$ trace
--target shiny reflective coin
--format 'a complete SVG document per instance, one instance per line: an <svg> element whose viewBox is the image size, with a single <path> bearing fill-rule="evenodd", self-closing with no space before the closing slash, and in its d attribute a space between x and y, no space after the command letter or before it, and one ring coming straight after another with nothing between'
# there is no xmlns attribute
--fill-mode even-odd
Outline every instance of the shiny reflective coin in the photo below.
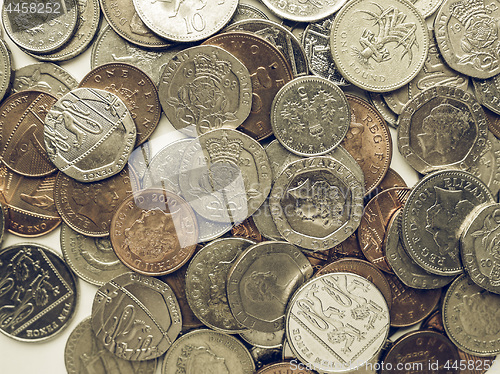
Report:
<svg viewBox="0 0 500 374"><path fill-rule="evenodd" d="M473 95L457 88L445 86L436 86L428 89L419 94L406 105L398 120L398 149L409 164L418 172L424 174L434 171L447 169L466 170L475 164L483 151L487 136L488 121L480 105L475 99Z"/></svg>
<svg viewBox="0 0 500 374"><path fill-rule="evenodd" d="M239 3L235 13L229 24L249 19L270 19L263 11L256 7L250 4Z"/></svg>
<svg viewBox="0 0 500 374"><path fill-rule="evenodd" d="M274 14L281 18L298 22L312 22L320 20L332 15L332 14L336 12L347 2L343 0L330 0L310 2L305 2L298 0L289 0L282 2L278 0L262 0L263 4L267 6Z"/></svg>
<svg viewBox="0 0 500 374"><path fill-rule="evenodd" d="M140 362L136 362L120 359L106 349L101 342L96 339L92 330L90 316L79 323L73 330L66 343L64 354L64 358L66 369L69 374L80 374L86 371L96 374L108 374L115 370L122 374L135 374L139 372L143 374L155 374L157 363L156 359Z"/></svg>
<svg viewBox="0 0 500 374"><path fill-rule="evenodd" d="M383 295L372 283L359 275L347 273L334 273L323 275L312 279L306 283L294 294L288 309L286 319L286 336L292 350L301 362L322 373L339 373L348 371L364 365L380 352L389 332L389 311Z"/></svg>
<svg viewBox="0 0 500 374"><path fill-rule="evenodd" d="M120 172L126 164L134 146L136 138L136 127L128 109L120 98L114 94L102 90L89 88L78 88L65 95L49 109L45 119L44 136L45 146L50 159L58 169L70 177L82 182L94 182L108 178Z"/></svg>
<svg viewBox="0 0 500 374"><path fill-rule="evenodd" d="M162 74L159 89L160 102L167 117L175 128L190 136L195 137L211 130L222 128L230 128L235 129L244 122L250 113L252 105L252 84L249 71L239 60L222 48L214 46L204 45L185 49L172 57Z"/></svg>
<svg viewBox="0 0 500 374"><path fill-rule="evenodd" d="M232 227L231 230L231 236L235 237L252 240L256 242L260 242L263 241L262 235L259 232L253 221L252 215L239 224Z"/></svg>
<svg viewBox="0 0 500 374"><path fill-rule="evenodd" d="M271 332L267 333L249 329L239 334L242 339L253 346L257 347L270 349L271 348L279 348L283 346L284 341L284 337L285 331L281 330L276 332Z"/></svg>
<svg viewBox="0 0 500 374"><path fill-rule="evenodd" d="M463 225L467 216L475 207L485 203L494 203L490 190L481 181L469 173L458 171L441 171L430 174L419 181L409 195L401 216L401 237L405 250L414 261L425 270L434 274L447 276L460 274L463 270L459 253L459 238L462 231L461 225Z"/></svg>
<svg viewBox="0 0 500 374"><path fill-rule="evenodd" d="M271 123L274 134L283 146L292 152L302 156L317 156L330 152L343 140L349 128L350 120L350 112L346 97L340 88L325 78L315 77L301 77L293 80L281 88L274 98L271 110Z"/></svg>
<svg viewBox="0 0 500 374"><path fill-rule="evenodd" d="M240 238L225 238L210 242L201 249L192 259L186 273L186 296L188 303L195 314L204 324L213 329L230 334L243 332L246 328L238 322L233 316L229 307L226 290L226 282L229 270L241 253L249 246L255 244L255 242Z"/></svg>
<svg viewBox="0 0 500 374"><path fill-rule="evenodd" d="M33 243L22 243L5 248L0 253L0 268L2 291L0 298L1 311L0 316L0 331L6 335L17 340L29 342L38 342L51 338L62 331L70 322L75 312L77 301L77 284L71 271L59 255L49 248Z"/></svg>
<svg viewBox="0 0 500 374"><path fill-rule="evenodd" d="M183 371L187 373L197 373L210 372L219 374L253 374L255 371L255 367L252 357L249 352L241 342L235 338L226 334L206 329L189 332L174 342L173 346L168 351L163 360L162 374L171 374L178 373Z"/></svg>
<svg viewBox="0 0 500 374"><path fill-rule="evenodd" d="M204 0L196 0L196 3L186 3L179 1L171 2L167 0L163 0L147 3L140 0L133 1L136 10L139 16L146 25L155 33L160 36L169 40L180 42L192 42L201 40L211 36L223 28L230 20L233 16L238 5L238 0L232 0L212 2Z"/></svg>
<svg viewBox="0 0 500 374"><path fill-rule="evenodd" d="M174 294L169 286L156 278L148 277L135 273L126 273L115 278L98 289L92 307L92 328L98 341L103 344L105 348L120 358L131 361L142 361L154 359L164 354L170 347L180 332L182 323L180 309Z"/></svg>
<svg viewBox="0 0 500 374"><path fill-rule="evenodd" d="M418 73L426 60L429 42L427 27L423 18L410 1L402 0L387 0L375 2L368 0L357 0L347 3L336 15L331 30L331 42L332 54L337 67L344 77L353 84L365 90L376 92L388 92L403 86L412 80Z"/></svg>
<svg viewBox="0 0 500 374"><path fill-rule="evenodd" d="M294 291L312 275L313 270L309 262L297 247L285 242L272 242L260 243L247 248L232 265L227 278L227 295L230 308L236 320L243 325L248 328L263 332L275 332L283 329L285 322L285 312L288 302Z"/></svg>
<svg viewBox="0 0 500 374"><path fill-rule="evenodd" d="M467 276L463 274L456 279L450 286L445 296L443 303L443 323L447 334L451 341L461 350L467 353L478 356L490 356L500 354L500 344L498 340L498 336L500 329L500 325L498 321L495 317L500 307L500 295L488 292L478 286Z"/></svg>
<svg viewBox="0 0 500 374"><path fill-rule="evenodd" d="M184 265L193 255L198 239L198 227L194 213L190 206L179 196L161 189L150 189L135 193L126 198L116 210L111 221L110 234L111 242L116 254L125 265L136 272L147 275L156 276L164 275L175 271Z"/></svg>
<svg viewBox="0 0 500 374"><path fill-rule="evenodd" d="M109 237L97 238L89 237L81 234L70 228L67 224L63 223L61 228L60 241L63 255L66 262L77 275L84 280L92 284L100 286L109 281L113 278L124 273L129 272L129 269L123 265L114 252Z"/></svg>
<svg viewBox="0 0 500 374"><path fill-rule="evenodd" d="M11 53L9 48L7 44L2 40L0 42L0 100L1 102L11 88L11 85L14 74L13 73L13 69Z"/></svg>
<svg viewBox="0 0 500 374"><path fill-rule="evenodd" d="M42 2L26 2L24 8L19 0L7 0L3 2L2 11L2 18L3 24L7 33L14 43L21 48L34 53L47 53L60 48L68 42L73 35L77 27L78 17L77 0L61 0L63 1L50 0Z"/></svg>

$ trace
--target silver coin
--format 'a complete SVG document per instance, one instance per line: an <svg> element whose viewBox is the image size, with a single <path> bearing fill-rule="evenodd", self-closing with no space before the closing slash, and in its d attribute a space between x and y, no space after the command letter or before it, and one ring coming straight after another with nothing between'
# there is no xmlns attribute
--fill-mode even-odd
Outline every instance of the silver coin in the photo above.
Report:
<svg viewBox="0 0 500 374"><path fill-rule="evenodd" d="M256 212L251 216L260 234L265 238L271 240L284 240L282 236L278 230L274 221L270 210L269 203L268 199L266 199Z"/></svg>
<svg viewBox="0 0 500 374"><path fill-rule="evenodd" d="M488 136L482 153L477 161L468 171L470 172L484 182L490 190L494 196L497 196L500 190L500 140L488 130Z"/></svg>
<svg viewBox="0 0 500 374"><path fill-rule="evenodd" d="M11 53L8 47L7 43L0 39L0 100L1 102L11 88L12 79L14 75L12 69L13 69Z"/></svg>
<svg viewBox="0 0 500 374"><path fill-rule="evenodd" d="M45 145L50 159L58 169L70 177L82 182L92 182L102 180L119 173L127 163L135 143L136 137L136 129L134 121L124 103L116 95L103 90L87 88L78 88L63 96L48 112L45 119L44 136Z"/></svg>
<svg viewBox="0 0 500 374"><path fill-rule="evenodd" d="M477 79L473 78L472 81L473 82L475 95L477 99L481 104L495 113L500 115L500 76L498 75L488 79Z"/></svg>
<svg viewBox="0 0 500 374"><path fill-rule="evenodd" d="M156 371L157 363L156 359L140 362L134 362L121 359L105 349L101 342L96 339L91 327L91 320L89 316L79 323L74 329L67 340L64 353L64 358L66 369L68 374L80 374L84 373L103 374L109 374L114 372L122 374L154 374Z"/></svg>
<svg viewBox="0 0 500 374"><path fill-rule="evenodd" d="M358 275L350 273L331 273L314 278L304 284L294 295L289 305L286 318L286 335L292 351L301 362L322 373L345 373L358 367L362 367L379 354L388 336L390 324L389 310L383 295L370 281Z"/></svg>
<svg viewBox="0 0 500 374"><path fill-rule="evenodd" d="M128 165L129 170L133 170L132 175L136 176L139 183L139 187L135 191L139 190L143 184L147 174L148 169L153 157L152 154L151 145L149 141L148 141L136 147L129 156Z"/></svg>
<svg viewBox="0 0 500 374"><path fill-rule="evenodd" d="M273 182L274 182L283 169L290 163L304 158L305 157L293 153L287 149L276 139L268 144L265 149L267 155L270 161L273 177Z"/></svg>
<svg viewBox="0 0 500 374"><path fill-rule="evenodd" d="M48 53L60 48L68 42L73 35L77 27L78 17L77 0L50 0L22 3L17 0L7 0L3 2L2 13L2 20L6 31L10 38L21 48L34 53Z"/></svg>
<svg viewBox="0 0 500 374"><path fill-rule="evenodd" d="M14 244L0 251L0 284L2 288L0 299L0 331L6 335L17 340L29 342L39 342L53 337L58 334L69 324L75 313L77 302L77 284L73 274L61 257L49 248L33 243Z"/></svg>
<svg viewBox="0 0 500 374"><path fill-rule="evenodd" d="M191 261L186 273L186 298L191 309L197 318L207 326L213 329L230 334L243 332L246 329L233 316L229 307L226 291L226 281L229 270L240 254L249 246L255 244L253 241L241 238L225 238L210 242L197 252Z"/></svg>
<svg viewBox="0 0 500 374"><path fill-rule="evenodd" d="M115 254L110 241L109 237L99 238L86 236L79 233L70 228L67 224L62 223L60 238L61 247L65 261L78 276L89 283L100 286L106 283L117 276L130 271L127 267L125 267Z"/></svg>
<svg viewBox="0 0 500 374"><path fill-rule="evenodd" d="M282 1L280 0L262 0L263 4L267 6L274 14L281 18L298 22L311 22L318 21L330 16L341 8L345 4L347 0L325 0L313 1L289 0Z"/></svg>
<svg viewBox="0 0 500 374"><path fill-rule="evenodd" d="M179 305L174 293L167 284L155 278L144 276L137 273L126 273L115 278L98 289L92 307L92 328L98 341L102 343L106 349L123 359L131 361L141 361L150 360L161 356L167 351L180 333L182 326L181 313Z"/></svg>
<svg viewBox="0 0 500 374"><path fill-rule="evenodd" d="M417 10L421 13L423 17L427 19L428 18L434 14L440 6L442 4L443 0L417 0L415 1L411 1Z"/></svg>
<svg viewBox="0 0 500 374"><path fill-rule="evenodd" d="M423 269L433 274L449 276L459 274L463 271L459 251L459 239L464 222L468 214L476 207L482 204L494 202L493 196L487 187L480 180L469 173L461 171L439 171L428 175L418 182L411 191L403 208L401 219L401 238L405 249L409 256Z"/></svg>
<svg viewBox="0 0 500 374"><path fill-rule="evenodd" d="M179 181L182 194L197 213L206 219L222 223L241 222L255 212L267 197L271 187L272 175L267 155L261 145L254 139L238 131L229 129L216 129L208 132L195 139L186 149L181 163Z"/></svg>
<svg viewBox="0 0 500 374"><path fill-rule="evenodd" d="M340 88L325 78L308 76L297 78L284 85L275 96L271 110L271 123L274 134L283 146L292 152L302 156L317 156L325 154L334 149L344 138L349 128L350 122L350 109L345 96Z"/></svg>
<svg viewBox="0 0 500 374"><path fill-rule="evenodd" d="M467 170L477 162L484 148L488 134L488 120L481 106L475 99L473 95L460 89L446 86L434 86L415 96L405 107L398 120L398 148L401 154L412 167L420 173L425 174L433 171L446 169Z"/></svg>
<svg viewBox="0 0 500 374"><path fill-rule="evenodd" d="M364 190L363 183L343 164L328 156L317 156L293 162L286 167L276 180L269 199L270 210L277 227L282 236L288 241L301 247L313 250L323 250L331 248L340 243L352 234L359 226L363 210L363 200Z"/></svg>
<svg viewBox="0 0 500 374"><path fill-rule="evenodd" d="M289 299L298 287L313 275L312 266L300 249L286 242L267 241L249 247L239 256L230 269L227 280L227 295L230 308L236 320L247 328L263 332L276 332L284 329L285 312Z"/></svg>
<svg viewBox="0 0 500 374"><path fill-rule="evenodd" d="M263 11L256 7L250 4L239 3L235 13L228 25L241 21L251 19L270 19Z"/></svg>
<svg viewBox="0 0 500 374"><path fill-rule="evenodd" d="M211 330L205 329L192 331L186 334L176 340L165 356L163 361L162 374L168 374L189 373L198 374L204 372L222 374L254 374L255 370L255 366L252 357L249 352L242 343L235 338L229 335Z"/></svg>
<svg viewBox="0 0 500 374"><path fill-rule="evenodd" d="M36 90L49 93L58 98L62 97L70 91L78 87L78 81L74 78L64 69L53 63L34 63L36 64L27 65L19 69L15 70L12 91L17 92L24 90Z"/></svg>
<svg viewBox="0 0 500 374"><path fill-rule="evenodd" d="M273 348L282 348L284 341L285 329L275 332L262 332L255 330L249 329L239 334L240 337L245 341L255 347L268 349Z"/></svg>
<svg viewBox="0 0 500 374"><path fill-rule="evenodd" d="M203 0L197 0L185 3L183 0L178 0L173 2L169 0L162 0L147 2L139 0L134 0L134 6L139 16L142 20L153 32L166 39L181 42L193 42L208 38L220 30L230 21L234 14L238 5L238 0L211 1Z"/></svg>
<svg viewBox="0 0 500 374"><path fill-rule="evenodd" d="M397 129L397 122L398 116L394 113L383 99L382 94L378 93L368 92L368 95L370 102L380 114L387 123L390 126Z"/></svg>
<svg viewBox="0 0 500 374"><path fill-rule="evenodd" d="M174 128L190 136L195 137L213 129L224 128L236 129L250 114L252 103L252 85L249 71L243 64L230 53L219 47L207 45L203 45L182 50L171 59L164 70L159 84L159 98L164 112Z"/></svg>
<svg viewBox="0 0 500 374"><path fill-rule="evenodd" d="M467 276L463 274L456 279L449 287L444 298L442 312L443 324L448 337L460 350L475 356L493 356L500 353L500 343L498 337L500 333L500 323L497 317L500 306L500 295L488 292L478 286Z"/></svg>

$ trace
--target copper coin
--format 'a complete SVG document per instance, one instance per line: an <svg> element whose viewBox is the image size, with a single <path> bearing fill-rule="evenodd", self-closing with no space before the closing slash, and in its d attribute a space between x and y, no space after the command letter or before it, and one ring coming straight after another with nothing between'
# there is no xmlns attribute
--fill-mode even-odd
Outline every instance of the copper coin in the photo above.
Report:
<svg viewBox="0 0 500 374"><path fill-rule="evenodd" d="M424 330L429 329L427 330L432 330L440 333L445 334L445 331L443 323L441 310L438 309L432 313L422 321L422 323L420 329Z"/></svg>
<svg viewBox="0 0 500 374"><path fill-rule="evenodd" d="M274 97L281 87L293 79L292 69L279 50L270 43L263 39L251 34L242 32L230 32L214 36L204 42L206 44L218 46L226 50L232 54L246 66L251 76L253 94L253 98L251 112L247 119L240 125L239 130L259 141L273 134L270 119L271 108Z"/></svg>
<svg viewBox="0 0 500 374"><path fill-rule="evenodd" d="M49 94L38 91L22 91L11 95L0 105L0 156L4 164L15 172L25 176L37 177L49 175L57 170L56 166L50 160L44 145L44 120L49 109L57 102L57 98Z"/></svg>
<svg viewBox="0 0 500 374"><path fill-rule="evenodd" d="M491 132L498 138L500 138L500 116L497 114L484 107L483 108L485 113L488 120L488 127Z"/></svg>
<svg viewBox="0 0 500 374"><path fill-rule="evenodd" d="M116 208L127 196L133 192L133 187L128 169L123 169L120 173L98 182L86 183L79 182L67 176L63 172L58 173L56 181L55 203L57 210L66 224L79 233L89 236L96 237L103 237L109 235L111 219Z"/></svg>
<svg viewBox="0 0 500 374"><path fill-rule="evenodd" d="M365 195L368 195L382 181L388 170L392 159L392 139L387 124L380 114L369 102L354 95L346 94L347 100L351 108L351 120L350 127L341 145L353 156L360 166L363 171L365 179Z"/></svg>
<svg viewBox="0 0 500 374"><path fill-rule="evenodd" d="M25 237L35 237L43 235L53 230L60 224L61 220L54 204L54 200L55 174L44 177L31 178L25 177L13 172L4 165L0 165L0 189L2 202L6 206L7 220L7 230L14 234Z"/></svg>
<svg viewBox="0 0 500 374"><path fill-rule="evenodd" d="M337 272L347 272L359 275L367 279L375 285L380 290L384 297L390 310L392 302L392 293L391 288L384 274L371 263L367 261L353 258L343 258L328 264L321 268L315 275L316 276Z"/></svg>
<svg viewBox="0 0 500 374"><path fill-rule="evenodd" d="M249 217L239 224L232 227L231 232L232 236L237 237L243 238L255 241L255 242L259 242L264 241L254 222L252 217Z"/></svg>
<svg viewBox="0 0 500 374"><path fill-rule="evenodd" d="M306 365L302 364L295 360L294 362L290 361L270 364L263 367L256 372L256 374L314 374L314 372L306 368Z"/></svg>
<svg viewBox="0 0 500 374"><path fill-rule="evenodd" d="M408 187L406 183L402 177L393 169L389 168L386 174L380 183L366 198L368 200L372 198L381 192L390 188L399 187Z"/></svg>
<svg viewBox="0 0 500 374"><path fill-rule="evenodd" d="M97 67L89 72L82 80L79 87L96 88L105 90L114 94L120 98L130 112L137 128L137 136L135 145L137 146L145 142L151 135L156 128L160 120L161 110L158 94L156 86L146 73L132 65L121 63L109 63Z"/></svg>
<svg viewBox="0 0 500 374"><path fill-rule="evenodd" d="M198 239L198 226L194 212L188 203L177 195L162 189L147 189L133 194L124 200L122 204L118 207L112 219L110 234L112 245L119 259L132 270L145 275L158 276L174 272L183 266L193 255Z"/></svg>
<svg viewBox="0 0 500 374"><path fill-rule="evenodd" d="M383 251L383 242L386 230L391 217L398 209L402 207L410 191L410 188L401 187L397 187L383 191L370 200L366 206L364 212L358 231L358 238L360 246L366 258L380 269L389 273L393 273Z"/></svg>
<svg viewBox="0 0 500 374"><path fill-rule="evenodd" d="M391 327L405 327L413 325L421 321L429 315L436 307L441 297L442 289L424 290L416 289L408 287L401 282L395 275L389 274L385 275L391 287L392 293L392 306L390 312Z"/></svg>
<svg viewBox="0 0 500 374"><path fill-rule="evenodd" d="M383 360L384 365L379 374L386 374L395 372L409 374L418 374L422 373L445 374L460 373L459 369L451 369L452 365L459 360L457 349L447 337L437 332L431 331L412 331L399 338L390 349L385 356Z"/></svg>

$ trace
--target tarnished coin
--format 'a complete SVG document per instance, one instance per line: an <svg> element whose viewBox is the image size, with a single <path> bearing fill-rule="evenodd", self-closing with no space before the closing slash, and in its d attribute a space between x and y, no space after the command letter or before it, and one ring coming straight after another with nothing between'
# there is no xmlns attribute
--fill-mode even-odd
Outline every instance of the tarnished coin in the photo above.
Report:
<svg viewBox="0 0 500 374"><path fill-rule="evenodd" d="M39 342L50 338L60 333L69 323L74 315L78 298L76 281L71 271L59 255L49 248L33 243L14 244L0 251L0 268L2 291L0 298L1 311L0 316L0 331L8 336L17 340L29 342Z"/></svg>
<svg viewBox="0 0 500 374"><path fill-rule="evenodd" d="M413 5L408 0L391 0L376 2L369 0L357 0L348 2L336 15L331 30L331 42L332 54L337 67L344 77L353 84L365 90L376 92L388 92L403 86L412 80L422 68L426 59L429 45L429 39L425 20Z"/></svg>
<svg viewBox="0 0 500 374"><path fill-rule="evenodd" d="M109 237L98 238L85 236L73 230L68 224L63 223L61 229L60 240L62 252L65 260L72 270L82 279L92 284L100 286L106 283L116 276L129 272L129 269L123 265L114 252Z"/></svg>
<svg viewBox="0 0 500 374"><path fill-rule="evenodd" d="M249 329L239 334L239 335L243 340L255 347L271 349L272 348L279 348L283 347L285 330L284 329L276 332L270 332L268 333L255 330Z"/></svg>
<svg viewBox="0 0 500 374"><path fill-rule="evenodd" d="M98 89L88 88L78 88L60 98L49 110L45 118L44 135L45 146L50 159L58 169L70 177L82 182L94 182L108 178L120 172L126 164L136 141L136 127L128 109L120 98L112 93Z"/></svg>
<svg viewBox="0 0 500 374"><path fill-rule="evenodd" d="M243 325L248 328L263 332L274 332L284 329L286 307L291 296L299 286L312 276L313 270L309 262L297 247L285 242L270 241L260 243L249 247L236 259L229 272L227 280L227 295L230 308L236 320Z"/></svg>
<svg viewBox="0 0 500 374"><path fill-rule="evenodd" d="M121 99L129 111L136 125L137 134L135 146L142 144L149 138L156 128L160 120L161 110L158 94L155 83L141 70L134 66L129 64L119 63L108 63L100 66L91 70L80 82L79 87L92 88L101 89L112 93Z"/></svg>
<svg viewBox="0 0 500 374"><path fill-rule="evenodd" d="M204 246L192 259L186 273L186 296L188 303L195 314L205 325L215 330L231 334L243 332L247 328L240 324L233 316L230 310L226 290L226 282L230 268L235 262L239 255L249 246L256 243L252 241L240 238L226 238L213 241Z"/></svg>
<svg viewBox="0 0 500 374"><path fill-rule="evenodd" d="M488 120L488 127L489 129L495 136L496 137L500 139L500 116L486 108L483 108L485 113Z"/></svg>
<svg viewBox="0 0 500 374"><path fill-rule="evenodd" d="M229 335L211 330L204 329L190 332L176 340L165 356L163 361L162 374L174 374L183 372L188 373L197 373L210 372L219 374L254 374L255 370L254 362L249 352L241 342L235 338Z"/></svg>
<svg viewBox="0 0 500 374"><path fill-rule="evenodd" d="M446 86L434 86L415 96L404 108L398 120L398 148L401 154L412 167L420 173L425 174L433 171L447 169L466 170L476 163L482 152L487 139L488 121L481 106L476 100L473 95L460 89Z"/></svg>
<svg viewBox="0 0 500 374"><path fill-rule="evenodd" d="M68 42L73 35L77 27L78 17L77 0L48 0L37 2L23 2L19 0L4 0L2 8L2 22L7 33L13 42L21 48L34 53L47 53L60 48Z"/></svg>
<svg viewBox="0 0 500 374"><path fill-rule="evenodd" d="M283 146L292 152L302 156L317 156L330 152L343 140L349 128L350 122L350 112L346 97L340 88L325 78L315 77L299 77L288 83L279 90L273 101L271 111L271 123L274 134Z"/></svg>
<svg viewBox="0 0 500 374"><path fill-rule="evenodd" d="M91 324L97 340L108 350L120 358L131 361L142 361L154 359L163 355L171 346L180 332L182 324L180 308L175 296L170 287L158 279L131 272L118 276L98 289L92 305L92 317Z"/></svg>
<svg viewBox="0 0 500 374"><path fill-rule="evenodd" d="M161 189L149 189L132 194L126 198L116 210L111 221L110 238L116 254L125 265L136 272L147 275L156 276L168 274L182 267L193 255L198 239L198 228L195 215L189 204L177 195Z"/></svg>
<svg viewBox="0 0 500 374"><path fill-rule="evenodd" d="M79 323L72 332L66 343L64 354L64 358L66 369L69 374L80 374L86 371L96 374L108 374L116 370L122 374L134 374L138 373L145 374L154 374L156 371L157 363L156 359L140 362L135 362L122 359L117 357L112 353L105 349L102 343L96 339L92 330L90 316Z"/></svg>
<svg viewBox="0 0 500 374"><path fill-rule="evenodd" d="M270 195L269 204L272 216L281 235L288 241L301 247L314 250L323 250L331 248L340 243L353 233L358 228L363 212L363 201L364 189L361 183L349 169L335 159L325 156L318 156L293 162L286 167L276 180Z"/></svg>
<svg viewBox="0 0 500 374"><path fill-rule="evenodd" d="M310 368L323 373L342 373L363 366L380 352L385 342L389 332L389 311L383 295L372 283L359 275L348 273L333 273L324 275L312 279L304 284L294 295L289 305L286 318L286 336L293 352L299 360Z"/></svg>
<svg viewBox="0 0 500 374"><path fill-rule="evenodd" d="M160 36L169 40L180 42L192 42L202 40L211 36L220 30L230 21L234 14L238 5L238 0L229 0L214 2L210 2L206 0L196 0L191 3L189 2L184 4L184 1L176 1L162 0L151 2L146 2L139 0L133 0L134 6L139 16L146 25L155 33Z"/></svg>
<svg viewBox="0 0 500 374"><path fill-rule="evenodd" d="M487 139L480 157L477 161L468 171L477 177L485 183L495 198L496 200L500 189L500 140L490 131L488 131Z"/></svg>
<svg viewBox="0 0 500 374"><path fill-rule="evenodd" d="M208 45L203 45L182 50L171 59L165 68L161 77L159 88L159 94L161 105L167 117L175 128L189 136L194 137L218 128L230 128L235 129L244 122L250 113L252 105L252 84L249 71L236 57L219 47Z"/></svg>
<svg viewBox="0 0 500 374"><path fill-rule="evenodd" d="M33 177L47 176L57 170L44 147L44 121L49 110L57 101L56 97L46 93L31 90L12 94L4 101L0 107L0 156L3 162L8 168L21 175Z"/></svg>
<svg viewBox="0 0 500 374"><path fill-rule="evenodd" d="M466 275L462 274L451 284L446 293L443 303L443 310L442 314L444 327L447 334L451 341L461 350L467 353L478 356L490 356L500 354L500 344L498 338L500 331L500 323L496 317L500 306L500 295L488 292L478 286Z"/></svg>
<svg viewBox="0 0 500 374"><path fill-rule="evenodd" d="M467 216L475 207L485 203L493 203L494 199L489 190L480 180L469 173L460 171L440 171L428 175L418 182L409 195L401 216L401 237L405 250L414 261L425 270L431 273L439 275L457 275L463 271L459 253L459 238L462 231L462 226Z"/></svg>
<svg viewBox="0 0 500 374"><path fill-rule="evenodd" d="M63 173L58 173L55 185L55 191L54 196L55 202L55 206L64 221L74 230L87 236L96 237L104 237L109 235L111 220L115 210L126 197L133 192L133 185L131 181L129 169L125 168L117 175L99 182L85 183L79 182L67 176Z"/></svg>
<svg viewBox="0 0 500 374"><path fill-rule="evenodd" d="M500 43L498 36L497 24L500 17L500 10L494 0L480 0L464 4L461 0L445 0L439 8L434 21L434 26L438 47L445 61L452 69L472 77L483 79L489 78L500 73L500 53L499 49Z"/></svg>
<svg viewBox="0 0 500 374"><path fill-rule="evenodd" d="M0 42L0 100L1 102L11 88L11 84L14 76L13 71L12 56L9 48L6 42L2 39Z"/></svg>
<svg viewBox="0 0 500 374"><path fill-rule="evenodd" d="M340 9L345 4L346 0L336 0L312 1L314 2L295 0L288 0L283 2L278 0L262 0L263 4L267 6L274 14L281 18L298 22L311 22L318 21L332 15Z"/></svg>
<svg viewBox="0 0 500 374"><path fill-rule="evenodd" d="M274 374L284 372L288 374L313 374L313 371L307 369L303 363L300 367L297 362L293 363L288 361L286 362L275 363L262 367L256 374Z"/></svg>
<svg viewBox="0 0 500 374"><path fill-rule="evenodd" d="M249 217L242 222L240 224L236 225L231 228L231 235L234 237L247 239L251 240L255 242L259 242L263 241L262 235L259 232L253 220L252 216Z"/></svg>

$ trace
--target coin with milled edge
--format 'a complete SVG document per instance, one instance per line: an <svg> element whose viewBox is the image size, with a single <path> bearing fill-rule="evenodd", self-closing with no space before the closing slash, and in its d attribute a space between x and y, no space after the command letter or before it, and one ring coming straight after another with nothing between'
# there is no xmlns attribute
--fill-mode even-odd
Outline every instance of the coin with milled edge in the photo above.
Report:
<svg viewBox="0 0 500 374"><path fill-rule="evenodd" d="M490 131L488 131L488 137L480 157L478 161L468 170L470 172L484 182L490 190L496 199L500 189L500 158L497 156L500 155L500 140Z"/></svg>
<svg viewBox="0 0 500 374"><path fill-rule="evenodd" d="M12 59L10 50L6 42L0 39L0 100L1 102L11 88L12 80L14 76L13 71Z"/></svg>
<svg viewBox="0 0 500 374"><path fill-rule="evenodd" d="M345 4L347 0L326 0L314 1L286 0L282 1L278 0L262 0L263 4L267 6L274 14L281 18L298 22L312 22L320 20L330 16L336 12Z"/></svg>
<svg viewBox="0 0 500 374"><path fill-rule="evenodd" d="M251 19L270 19L263 11L256 7L250 4L239 3L235 13L228 25L241 21Z"/></svg>
<svg viewBox="0 0 500 374"><path fill-rule="evenodd" d="M487 79L472 79L475 94L478 101L484 106L497 114L500 114L500 76L496 75L491 78Z"/></svg>
<svg viewBox="0 0 500 374"><path fill-rule="evenodd" d="M387 123L387 124L393 128L397 128L397 120L398 116L392 111L383 98L382 94L379 93L367 92L368 96L370 102L380 114Z"/></svg>
<svg viewBox="0 0 500 374"><path fill-rule="evenodd" d="M269 349L274 348L280 348L283 346L284 338L285 331L283 330L268 333L250 329L249 329L239 334L242 339L253 346L261 348Z"/></svg>
<svg viewBox="0 0 500 374"><path fill-rule="evenodd" d="M0 283L2 287L2 292L0 298L1 311L0 318L0 331L11 338L27 342L39 342L53 337L58 334L69 324L75 313L77 301L77 284L73 274L61 257L51 249L34 243L21 243L4 248L0 253Z"/></svg>
<svg viewBox="0 0 500 374"><path fill-rule="evenodd" d="M418 182L410 193L404 206L401 218L401 236L404 248L410 257L425 270L431 273L439 275L457 275L463 271L459 251L459 239L464 222L468 214L476 207L484 203L494 203L492 194L484 183L470 173L459 171L440 171L428 175Z"/></svg>

